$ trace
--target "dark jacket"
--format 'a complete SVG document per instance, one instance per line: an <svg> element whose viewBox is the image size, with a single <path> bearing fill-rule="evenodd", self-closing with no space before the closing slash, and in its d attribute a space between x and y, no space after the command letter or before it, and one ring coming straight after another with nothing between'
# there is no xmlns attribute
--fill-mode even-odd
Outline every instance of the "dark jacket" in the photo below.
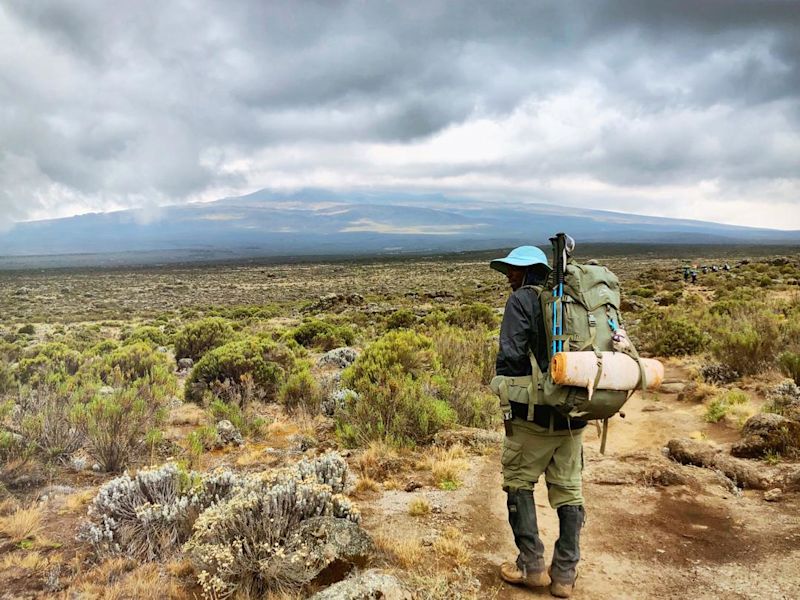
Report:
<svg viewBox="0 0 800 600"><path fill-rule="evenodd" d="M507 376L525 376L533 373L528 353L531 348L542 373L546 373L549 366L546 331L540 305L535 290L523 287L511 293L507 301L500 331L499 350L496 362L496 374ZM534 410L534 423L543 427L549 427L552 415L554 430L577 429L586 426L586 421L565 417L549 406L537 405ZM527 419L528 405L511 402L512 414L516 417Z"/></svg>

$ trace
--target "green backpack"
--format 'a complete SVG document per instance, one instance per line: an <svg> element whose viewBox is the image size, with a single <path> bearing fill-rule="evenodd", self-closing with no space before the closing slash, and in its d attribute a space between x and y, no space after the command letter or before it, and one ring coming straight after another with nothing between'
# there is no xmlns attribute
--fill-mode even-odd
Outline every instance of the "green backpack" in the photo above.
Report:
<svg viewBox="0 0 800 600"><path fill-rule="evenodd" d="M564 334L555 339L563 341L564 351L592 351L597 354L599 367L596 381L600 380L602 369L602 351L615 351L613 336L622 326L620 312L620 288L618 278L608 268L594 264L579 264L569 259L565 269L563 295L560 299L553 298L553 279L540 286L526 286L535 291L539 299L547 334L548 360L553 358L553 306L558 310L563 304ZM517 377L497 376L492 382L492 388L500 398L503 411L510 415L508 400L528 404L528 420L533 420L534 405L549 405L565 416L585 420L606 420L620 411L633 392L595 389L591 395L586 388L555 384L549 373L542 373L534 356L531 354L532 375ZM624 351L638 361L638 354L631 343ZM642 389L646 385L642 370ZM605 428L603 434L603 448L605 445Z"/></svg>
<svg viewBox="0 0 800 600"><path fill-rule="evenodd" d="M543 314L548 340L548 358L552 361L554 303L557 311L563 305L563 326L564 334L555 338L563 341L564 351L592 351L597 354L599 367L596 381L599 381L602 371L602 357L600 353L615 351L613 338L622 327L620 308L620 289L618 277L606 267L595 264L579 264L569 259L565 269L563 295L559 300L553 296L551 281L540 287L535 287ZM607 390L595 389L591 395L586 388L560 385L553 382L549 374L542 374L537 363L533 359L533 388L537 392L532 402L552 406L564 415L585 420L605 420L617 413L632 395L630 391ZM638 361L638 354L630 341L624 351Z"/></svg>

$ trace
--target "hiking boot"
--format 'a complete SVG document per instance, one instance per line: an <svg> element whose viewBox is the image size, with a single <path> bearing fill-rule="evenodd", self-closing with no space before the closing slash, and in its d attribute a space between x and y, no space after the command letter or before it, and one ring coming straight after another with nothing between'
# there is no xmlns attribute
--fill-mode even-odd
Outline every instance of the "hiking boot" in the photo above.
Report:
<svg viewBox="0 0 800 600"><path fill-rule="evenodd" d="M515 585L521 585L531 589L542 587L547 587L551 582L549 575L544 569L537 571L527 572L521 569L513 562L505 562L500 567L500 575L502 579L508 583Z"/></svg>
<svg viewBox="0 0 800 600"><path fill-rule="evenodd" d="M573 584L557 582L558 581L553 581L550 585L550 591L551 595L560 598L569 598L573 592L574 586L574 582Z"/></svg>
<svg viewBox="0 0 800 600"><path fill-rule="evenodd" d="M553 568L552 564L548 570L548 574L551 580L550 589L551 595L560 598L570 598L575 586L575 581L577 578L577 570L575 573L575 579L571 582L553 580Z"/></svg>

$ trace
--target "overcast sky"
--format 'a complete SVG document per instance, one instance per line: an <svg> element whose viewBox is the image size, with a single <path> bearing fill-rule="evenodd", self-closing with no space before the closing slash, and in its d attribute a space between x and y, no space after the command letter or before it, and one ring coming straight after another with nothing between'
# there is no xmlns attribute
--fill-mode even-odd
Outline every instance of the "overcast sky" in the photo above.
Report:
<svg viewBox="0 0 800 600"><path fill-rule="evenodd" d="M262 188L294 190L305 187L439 192L480 197L492 202L536 202L800 230L800 1L687 0L456 2L430 0L281 2L266 0L0 0L0 223L130 207L147 207L245 194Z"/></svg>

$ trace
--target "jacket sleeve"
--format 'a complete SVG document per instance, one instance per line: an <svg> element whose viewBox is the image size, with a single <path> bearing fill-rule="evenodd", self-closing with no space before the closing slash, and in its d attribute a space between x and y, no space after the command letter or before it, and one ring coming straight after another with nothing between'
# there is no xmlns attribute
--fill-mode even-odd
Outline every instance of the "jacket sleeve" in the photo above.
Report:
<svg viewBox="0 0 800 600"><path fill-rule="evenodd" d="M526 309L517 294L512 294L507 301L500 331L499 348L496 364L496 375L515 376L528 375L532 372L528 353L532 328L530 311Z"/></svg>

